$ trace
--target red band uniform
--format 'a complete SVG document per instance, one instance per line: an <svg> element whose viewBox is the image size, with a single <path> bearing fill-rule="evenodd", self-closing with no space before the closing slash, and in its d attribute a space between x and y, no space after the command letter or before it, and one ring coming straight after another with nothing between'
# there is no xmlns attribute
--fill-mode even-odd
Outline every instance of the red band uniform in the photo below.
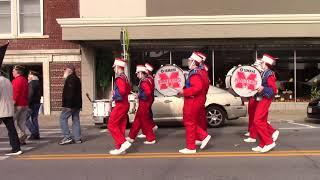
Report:
<svg viewBox="0 0 320 180"><path fill-rule="evenodd" d="M117 149L119 149L122 143L126 142L125 135L126 124L128 120L128 115L127 115L129 108L128 96L131 90L130 85L127 78L125 74L121 74L120 76L116 77L115 81L114 90L114 94L112 98L115 102L115 106L112 110L109 119L108 124L108 128L111 134L115 141L115 145Z"/></svg>
<svg viewBox="0 0 320 180"><path fill-rule="evenodd" d="M276 78L274 72L268 68L265 68L262 74L262 86L259 91L258 96L262 97L261 98L261 101L257 101L255 109L254 117L253 122L254 129L256 130L257 136L260 140L259 146L257 147L259 150L257 151L263 152L267 152L271 150L271 149L275 147L275 143L272 138L272 134L270 132L270 125L267 120L268 118L268 111L271 103L274 97L277 93L278 92L276 84ZM275 60L269 55L264 54L266 55L263 55L262 61L264 61L264 67L269 67L265 64L271 65L270 66L274 64Z"/></svg>
<svg viewBox="0 0 320 180"><path fill-rule="evenodd" d="M210 84L210 80L208 76L208 73L204 66L200 66L199 69L200 74L203 81L202 101L203 106L200 110L199 119L199 125L203 130L207 131L207 124L206 111L205 106L206 100L206 96L208 92ZM198 137L197 140L200 140L200 137Z"/></svg>
<svg viewBox="0 0 320 180"><path fill-rule="evenodd" d="M196 70L191 70L189 74L187 79L185 88L183 91L184 100L183 113L183 122L186 129L186 147L191 150L192 150L196 149L195 142L196 138L196 134L200 141L204 139L208 134L207 132L202 129L199 125L199 113L201 112L201 108L203 108L203 99L202 95L203 95L204 84L201 77L199 70L194 69Z"/></svg>
<svg viewBox="0 0 320 180"><path fill-rule="evenodd" d="M154 78L152 74L153 68L149 63L146 63L145 66L148 71L148 75L147 77L151 83L152 89L152 91L153 93L154 92L155 86L154 82ZM152 98L152 103L150 107L151 121L152 126L154 129L154 130L158 128L154 122L153 118L152 105L154 101L154 94L152 93Z"/></svg>
<svg viewBox="0 0 320 180"><path fill-rule="evenodd" d="M254 116L255 114L258 101L257 100L258 97L256 96L252 96L254 97L250 97L248 104L248 108L249 122L248 127L249 137L252 139L248 140L254 143L257 137L257 132L255 128L254 127ZM261 72L263 72L263 70L261 66L262 62L261 59L257 59L253 65L255 67ZM268 131L271 135L272 134L276 131L268 122L267 127Z"/></svg>
<svg viewBox="0 0 320 180"><path fill-rule="evenodd" d="M140 80L138 88L139 88L138 99L139 97L139 105L137 111L135 115L134 121L130 130L129 137L130 138L134 140L140 130L141 129L144 135L146 135L147 142L151 142L155 140L155 136L153 130L152 131L153 126L150 109L153 101L153 93L154 91L152 81L147 77Z"/></svg>

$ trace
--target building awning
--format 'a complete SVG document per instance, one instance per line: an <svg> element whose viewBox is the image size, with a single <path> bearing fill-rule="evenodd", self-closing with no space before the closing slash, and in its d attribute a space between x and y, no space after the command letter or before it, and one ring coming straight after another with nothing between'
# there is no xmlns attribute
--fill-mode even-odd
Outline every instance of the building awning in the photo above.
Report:
<svg viewBox="0 0 320 180"><path fill-rule="evenodd" d="M146 17L124 18L70 18L56 19L62 28L62 39L72 41L119 40L120 32L121 28L126 27L129 33L130 39L134 40L181 39L201 39L224 38L285 38L289 37L291 38L320 37L320 14L298 14L294 15L238 15L216 16L181 16L159 17Z"/></svg>

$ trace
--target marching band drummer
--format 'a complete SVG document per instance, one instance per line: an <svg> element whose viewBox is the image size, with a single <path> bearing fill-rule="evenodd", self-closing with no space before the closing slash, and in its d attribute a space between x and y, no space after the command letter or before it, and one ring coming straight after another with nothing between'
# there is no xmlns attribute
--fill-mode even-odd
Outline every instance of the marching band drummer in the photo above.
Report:
<svg viewBox="0 0 320 180"><path fill-rule="evenodd" d="M153 83L147 76L148 76L146 68L144 65L137 65L136 74L140 81L138 86L139 90L138 96L139 100L139 105L131 128L129 133L129 137L125 138L130 142L133 143L138 134L140 130L140 128L145 136L146 134L146 140L143 144L155 144L156 140L155 135L153 131L154 124L152 122L150 109L153 102L153 94L154 90Z"/></svg>
<svg viewBox="0 0 320 180"><path fill-rule="evenodd" d="M201 74L200 73L199 66L203 58L198 55L197 53L193 53L188 59L188 66L190 70L187 78L185 87L183 90L179 91L178 96L184 96L183 117L183 122L186 129L186 148L179 150L180 153L189 154L196 153L196 147L195 142L197 135L202 142L200 149L204 148L210 140L211 136L199 126L199 117L200 109L204 107L203 104L203 97L202 95L205 89Z"/></svg>
<svg viewBox="0 0 320 180"><path fill-rule="evenodd" d="M127 77L124 73L124 69L126 66L126 61L121 58L116 58L113 65L114 71L116 76L115 80L112 100L115 101L115 106L112 110L109 118L108 125L108 129L112 136L115 142L116 149L110 151L109 153L112 155L117 155L124 154L129 147L132 146L130 142L126 141L125 136L125 132L127 120L128 119L127 115L130 105L128 101L128 96L131 90L131 88Z"/></svg>
<svg viewBox="0 0 320 180"><path fill-rule="evenodd" d="M254 97L250 97L248 103L248 114L249 118L248 129L248 133L245 135L249 137L243 140L248 143L255 142L256 142L257 134L256 130L254 127L254 122L253 124L254 119L254 115L256 111L257 104L259 99L257 97L259 96L252 96ZM272 134L272 138L274 142L278 139L279 133L279 131L274 129L270 124L268 121L267 128L269 133ZM262 65L263 61L262 63L261 59L256 59L256 60L252 66L256 68L261 73L263 72Z"/></svg>
<svg viewBox="0 0 320 180"><path fill-rule="evenodd" d="M200 52L194 52L203 59L202 60L202 61L198 68L199 70L199 72L203 81L204 89L204 91L202 91L202 100L201 104L204 106L200 108L199 119L198 124L203 130L207 132L207 122L205 106L207 92L208 92L210 84L210 80L208 76L208 68L204 63L206 59L206 56ZM196 145L200 145L202 144L201 137L197 136L196 141Z"/></svg>
<svg viewBox="0 0 320 180"><path fill-rule="evenodd" d="M154 92L155 86L154 82L154 78L152 74L152 72L154 69L152 65L148 63L145 63L145 65L147 72L147 78L151 81L152 87L152 92ZM158 129L158 127L154 122L153 118L152 105L154 101L154 96L152 93L152 103L150 107L151 121L154 133L157 129ZM146 136L142 133L137 136L139 138L145 138Z"/></svg>
<svg viewBox="0 0 320 180"><path fill-rule="evenodd" d="M253 122L254 128L257 133L257 137L261 140L258 146L252 149L253 151L258 152L264 153L269 151L275 147L276 143L273 141L272 136L268 129L269 125L267 121L268 117L268 111L273 98L278 92L276 84L276 78L274 72L270 69L275 63L275 58L267 54L264 54L261 60L262 62L262 85L258 89L258 96L260 96L259 100L256 104Z"/></svg>

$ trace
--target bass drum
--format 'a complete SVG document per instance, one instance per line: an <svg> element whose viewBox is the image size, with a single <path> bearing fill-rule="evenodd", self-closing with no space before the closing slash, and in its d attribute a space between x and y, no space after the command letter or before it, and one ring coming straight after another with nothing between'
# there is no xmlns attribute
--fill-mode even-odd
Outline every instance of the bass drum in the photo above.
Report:
<svg viewBox="0 0 320 180"><path fill-rule="evenodd" d="M226 76L225 81L226 88L228 91L230 93L235 96L239 96L239 95L235 93L233 89L231 87L231 79L233 71L238 67L236 66L233 67L233 68L229 70Z"/></svg>
<svg viewBox="0 0 320 180"><path fill-rule="evenodd" d="M236 94L241 97L249 97L254 96L257 92L257 88L261 87L262 81L262 80L260 72L255 67L249 66L239 66L231 69L228 73L229 74L228 81L226 77L226 84L229 83L229 84L225 86L229 86L229 89L232 89L233 94Z"/></svg>
<svg viewBox="0 0 320 180"><path fill-rule="evenodd" d="M163 66L156 72L154 80L155 84L155 89L160 93L165 96L174 96L178 94L178 91L182 90L185 85L185 78L184 73L182 69L175 65L166 65L164 66Z"/></svg>

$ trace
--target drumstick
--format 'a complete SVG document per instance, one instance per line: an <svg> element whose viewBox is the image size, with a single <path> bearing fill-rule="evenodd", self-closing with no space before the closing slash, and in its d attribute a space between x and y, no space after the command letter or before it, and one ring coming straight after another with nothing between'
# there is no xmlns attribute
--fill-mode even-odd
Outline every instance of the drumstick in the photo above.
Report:
<svg viewBox="0 0 320 180"><path fill-rule="evenodd" d="M111 80L111 89L109 97L111 96L112 97L113 95L111 92L114 90L113 77L112 75ZM112 99L112 98L111 98L111 99Z"/></svg>
<svg viewBox="0 0 320 180"><path fill-rule="evenodd" d="M183 98L180 96L178 96L179 90L169 87L168 88L178 94L173 96L176 96L174 97Z"/></svg>
<svg viewBox="0 0 320 180"><path fill-rule="evenodd" d="M114 87L113 80L113 75L111 81L112 79L111 88L113 91L113 85Z"/></svg>
<svg viewBox="0 0 320 180"><path fill-rule="evenodd" d="M169 87L167 88L177 93L180 91L178 90L177 90L171 87Z"/></svg>

